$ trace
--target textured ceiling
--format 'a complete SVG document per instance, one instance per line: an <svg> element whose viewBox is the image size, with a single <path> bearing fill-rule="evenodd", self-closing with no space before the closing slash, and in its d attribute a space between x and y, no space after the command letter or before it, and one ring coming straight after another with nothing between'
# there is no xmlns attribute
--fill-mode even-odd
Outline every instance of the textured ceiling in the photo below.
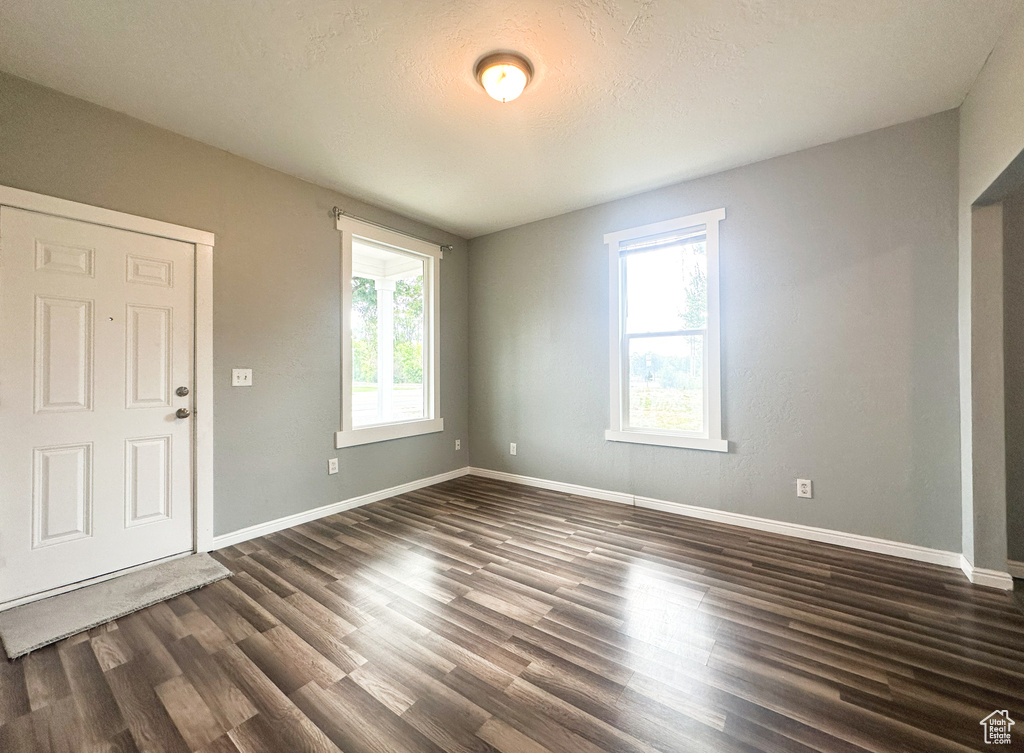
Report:
<svg viewBox="0 0 1024 753"><path fill-rule="evenodd" d="M233 2L198 0L3 0L0 4L0 69L119 111L468 237L953 108L959 105L1019 0L371 0L240 0ZM504 105L491 100L476 84L471 68L478 57L497 48L519 50L533 62L537 75L520 99Z"/></svg>

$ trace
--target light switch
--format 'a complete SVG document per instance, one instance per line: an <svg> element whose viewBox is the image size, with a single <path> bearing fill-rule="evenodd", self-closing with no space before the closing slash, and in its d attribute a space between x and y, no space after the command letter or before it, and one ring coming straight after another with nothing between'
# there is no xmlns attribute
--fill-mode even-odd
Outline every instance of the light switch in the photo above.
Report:
<svg viewBox="0 0 1024 753"><path fill-rule="evenodd" d="M232 369L232 386L238 387L241 386L245 387L252 386L252 369Z"/></svg>

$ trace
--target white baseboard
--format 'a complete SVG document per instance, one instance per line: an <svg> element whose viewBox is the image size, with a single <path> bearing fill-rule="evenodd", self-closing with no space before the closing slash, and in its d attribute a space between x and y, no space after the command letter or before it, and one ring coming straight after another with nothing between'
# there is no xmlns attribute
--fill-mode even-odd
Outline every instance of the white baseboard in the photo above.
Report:
<svg viewBox="0 0 1024 753"><path fill-rule="evenodd" d="M690 517L893 556L911 560L961 569L972 583L1007 590L1013 587L1012 575L1024 578L1024 562L1009 562L1007 572L973 567L961 553L934 549L906 543L763 518L561 482L473 467L465 467L252 526L213 538L213 549L219 549L330 515L470 474L605 501L663 511Z"/></svg>
<svg viewBox="0 0 1024 753"><path fill-rule="evenodd" d="M280 518L214 537L212 546L214 550L234 545L251 539L315 520L334 514L463 476L471 472L469 467L458 469L345 500Z"/></svg>
<svg viewBox="0 0 1024 753"><path fill-rule="evenodd" d="M989 569L975 567L965 556L961 555L960 560L960 567L968 578L973 584L991 587L1003 590L1013 590L1013 579L1009 572L1000 571Z"/></svg>
<svg viewBox="0 0 1024 753"><path fill-rule="evenodd" d="M504 472L472 467L469 471L472 475L556 491L572 495L578 495L621 504L634 505L634 495L609 491L569 483L553 481Z"/></svg>
<svg viewBox="0 0 1024 753"><path fill-rule="evenodd" d="M1012 580L1008 573L971 567L960 553L856 534L773 520L753 516L576 485L473 467L469 471L473 475L625 504L762 531L877 553L963 570L972 583L1008 590L1012 588ZM1020 567L1024 574L1024 563L1017 563Z"/></svg>
<svg viewBox="0 0 1024 753"><path fill-rule="evenodd" d="M635 506L669 512L685 516L835 545L949 567L960 567L960 553L958 553L873 537L763 518L736 513L637 496Z"/></svg>
<svg viewBox="0 0 1024 753"><path fill-rule="evenodd" d="M1024 579L1024 561L1019 561L1009 560L1007 569L1010 575L1014 578Z"/></svg>

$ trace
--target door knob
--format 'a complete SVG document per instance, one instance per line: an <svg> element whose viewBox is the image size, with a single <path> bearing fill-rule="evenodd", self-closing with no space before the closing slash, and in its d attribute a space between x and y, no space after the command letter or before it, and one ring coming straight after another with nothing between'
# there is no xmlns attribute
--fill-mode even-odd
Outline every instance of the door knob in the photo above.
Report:
<svg viewBox="0 0 1024 753"><path fill-rule="evenodd" d="M180 419L184 419L189 417L190 413L189 409L185 408L179 408L176 412L176 417Z"/></svg>
<svg viewBox="0 0 1024 753"><path fill-rule="evenodd" d="M176 389L176 395L183 397L189 395L189 390L187 386L182 386Z"/></svg>

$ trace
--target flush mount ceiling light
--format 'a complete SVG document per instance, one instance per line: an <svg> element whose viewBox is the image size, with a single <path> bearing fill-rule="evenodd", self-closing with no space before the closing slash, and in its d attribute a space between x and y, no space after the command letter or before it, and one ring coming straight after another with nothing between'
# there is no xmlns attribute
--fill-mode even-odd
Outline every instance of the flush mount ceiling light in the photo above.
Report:
<svg viewBox="0 0 1024 753"><path fill-rule="evenodd" d="M532 65L523 57L514 53L495 53L484 56L476 65L475 74L477 79L485 90L492 98L501 102L508 102L518 98L533 76Z"/></svg>

